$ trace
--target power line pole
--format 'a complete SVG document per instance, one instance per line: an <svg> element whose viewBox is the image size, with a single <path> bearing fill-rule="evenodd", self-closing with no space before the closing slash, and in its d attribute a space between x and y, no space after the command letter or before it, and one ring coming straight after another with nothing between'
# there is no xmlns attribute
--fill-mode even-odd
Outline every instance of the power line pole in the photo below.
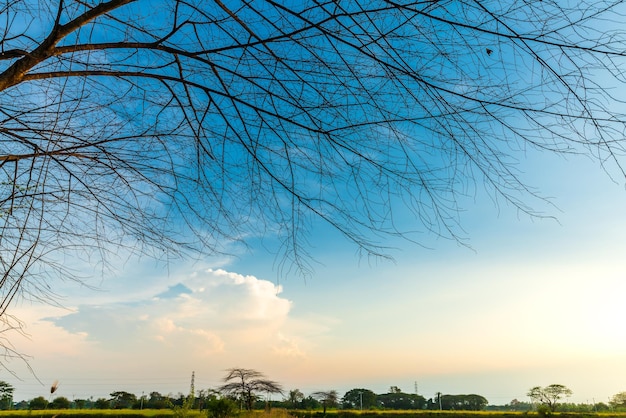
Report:
<svg viewBox="0 0 626 418"><path fill-rule="evenodd" d="M190 392L189 396L192 400L192 403L195 396L195 371L192 371L191 379Z"/></svg>

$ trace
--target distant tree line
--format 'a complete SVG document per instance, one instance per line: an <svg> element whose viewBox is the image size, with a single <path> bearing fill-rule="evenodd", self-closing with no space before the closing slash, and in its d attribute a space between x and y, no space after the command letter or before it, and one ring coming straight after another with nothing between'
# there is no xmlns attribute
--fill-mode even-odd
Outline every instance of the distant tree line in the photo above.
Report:
<svg viewBox="0 0 626 418"><path fill-rule="evenodd" d="M611 404L613 403L599 402L595 402L593 401L589 403L581 403L563 402L558 405L558 412L567 413L595 413L618 412L626 412L626 407L616 407ZM486 410L491 411L500 411L523 412L536 411L538 406L537 403L525 401L521 401L517 399L515 399L505 404L491 404L486 407Z"/></svg>
<svg viewBox="0 0 626 418"><path fill-rule="evenodd" d="M25 401L21 401L13 404L13 409L26 409L33 410L56 409L170 409L177 406L182 407L187 397L181 393L164 395L158 392L152 392L148 395L138 396L132 393L124 391L115 391L110 394L108 398L103 397L95 399L91 398L87 399L82 399L78 398L71 401L65 397L61 396L57 397L50 401L43 396L41 396ZM196 409L202 409L202 404L208 401L207 391L200 391L194 401L194 405ZM7 409L3 404L3 409Z"/></svg>
<svg viewBox="0 0 626 418"><path fill-rule="evenodd" d="M51 400L39 396L28 401L12 402L13 387L5 382L0 382L0 399L4 399L0 408L37 410L50 409L164 409L181 408L187 404L191 409L228 411L235 406L239 409L263 409L269 407L306 410L351 409L421 410L426 409L461 410L483 410L487 405L487 399L478 395L442 395L429 399L421 395L402 392L397 386L392 386L387 393L377 394L368 389L362 388L351 389L340 398L336 390L313 392L307 396L298 389L283 393L282 387L277 383L267 379L260 373L247 369L230 369L223 385L213 390L199 390L190 396L179 393L175 396L154 391L140 397L127 391L116 391L111 393L108 398L75 399L71 401L61 395ZM284 397L280 400L270 400L268 394L279 393Z"/></svg>
<svg viewBox="0 0 626 418"><path fill-rule="evenodd" d="M336 390L318 391L306 395L298 389L284 391L281 385L266 378L262 373L249 369L234 368L228 370L223 385L215 389L194 391L193 386L190 394L164 395L155 391L140 396L124 391L113 391L108 398L70 400L62 396L57 396L52 400L39 396L28 401L13 402L14 387L10 384L0 380L0 409L25 409L29 410L60 409L170 409L179 410L184 409L207 410L209 418L226 418L243 409L254 409L281 408L292 410L323 410L325 414L328 409L367 410L450 410L477 411L483 410L516 411L541 411L546 408L546 413L558 412L585 412L626 411L626 392L621 392L613 396L608 403L579 404L560 402L563 398L571 396L572 391L565 386L555 384L544 387L533 387L527 394L529 403L515 399L505 405L489 405L486 398L478 394L459 395L436 393L431 399L415 393L406 393L396 386L391 386L387 393L377 394L366 388L355 388L348 391L341 398ZM282 394L282 400L271 400L271 393ZM51 390L49 398L54 394L57 386L56 381Z"/></svg>
<svg viewBox="0 0 626 418"><path fill-rule="evenodd" d="M564 385L557 384L553 384L543 387L537 386L530 389L527 395L531 401L521 401L514 399L510 402L504 405L488 405L486 409L496 411L517 411L521 412L536 411L543 415L548 415L554 412L579 413L593 413L614 412L621 413L626 412L626 392L621 392L610 397L608 403L595 401L584 403L561 402L561 400L572 395L572 391Z"/></svg>

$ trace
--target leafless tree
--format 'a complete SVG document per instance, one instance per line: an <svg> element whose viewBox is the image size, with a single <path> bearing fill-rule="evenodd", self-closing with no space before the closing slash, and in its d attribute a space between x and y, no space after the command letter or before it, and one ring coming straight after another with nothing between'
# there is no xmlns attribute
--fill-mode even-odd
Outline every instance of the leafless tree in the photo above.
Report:
<svg viewBox="0 0 626 418"><path fill-rule="evenodd" d="M226 375L223 380L225 384L219 387L219 391L227 395L233 395L239 399L245 406L247 410L251 410L258 394L263 393L267 394L283 392L282 386L276 382L265 378L263 374L255 370L242 368L233 368L228 370Z"/></svg>
<svg viewBox="0 0 626 418"><path fill-rule="evenodd" d="M623 95L625 62L624 3L610 0L398 1L376 0L237 1L207 0L7 0L0 5L0 202L0 315L19 292L48 300L51 279L77 277L70 260L80 259L99 267L120 251L164 257L228 253L230 244L265 235L278 238L282 244L276 251L282 266L309 272L307 235L313 222L324 221L369 255L387 256L386 237L402 236L414 241L413 231L425 230L462 241L458 197L484 187L492 196L534 216L538 195L515 168L526 149L593 155L611 174L622 175L625 124ZM412 212L416 225L399 228L395 216Z"/></svg>

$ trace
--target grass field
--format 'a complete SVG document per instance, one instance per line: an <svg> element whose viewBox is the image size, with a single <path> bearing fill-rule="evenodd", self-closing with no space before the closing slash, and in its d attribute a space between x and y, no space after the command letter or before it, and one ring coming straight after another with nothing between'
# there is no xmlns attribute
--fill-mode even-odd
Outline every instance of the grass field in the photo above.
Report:
<svg viewBox="0 0 626 418"><path fill-rule="evenodd" d="M274 409L270 412L262 411L241 412L236 418L372 418L526 418L539 418L538 413L518 412L482 411L478 412L464 411L376 411L330 410L325 414L321 411L308 411L300 410L288 411L281 409ZM66 409L64 410L22 410L0 411L0 418L113 418L207 418L206 412L194 411L186 411L184 417L172 410L163 409L157 410L146 409L142 410L124 410ZM554 418L626 418L626 413L567 413L554 413Z"/></svg>

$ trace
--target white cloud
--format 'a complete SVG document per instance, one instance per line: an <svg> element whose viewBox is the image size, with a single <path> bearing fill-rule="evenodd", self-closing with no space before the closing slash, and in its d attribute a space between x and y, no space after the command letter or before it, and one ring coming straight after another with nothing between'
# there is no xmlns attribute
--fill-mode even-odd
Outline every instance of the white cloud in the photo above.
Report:
<svg viewBox="0 0 626 418"><path fill-rule="evenodd" d="M281 333L277 334L277 341L272 348L274 353L279 357L298 358L305 358L307 357L305 352L300 349L298 342L294 339L290 338Z"/></svg>
<svg viewBox="0 0 626 418"><path fill-rule="evenodd" d="M293 311L293 302L282 295L282 287L272 282L223 270L204 269L192 273L151 277L144 290L135 282L119 301L88 289L65 300L66 309L50 306L26 304L14 308L13 313L24 321L32 338L14 339L17 350L32 357L30 363L37 376L32 383L20 384L18 397L28 399L38 395L42 388L41 383L58 379L73 396L104 396L114 390L157 390L165 393L184 389L177 380L167 376L181 376L184 381L192 370L205 379L204 386L211 387L218 385L224 370L230 367L247 367L257 369L279 379L292 379L282 373L305 375L315 368L313 364L322 343L327 339L333 319L303 312L298 317ZM28 378L29 371L18 370L20 376ZM13 368L23 368L17 361Z"/></svg>
<svg viewBox="0 0 626 418"><path fill-rule="evenodd" d="M48 315L45 321L48 332L40 327L37 331L41 339L45 333L51 338L61 333L110 353L123 353L126 357L134 355L141 356L142 361L158 360L169 356L182 354L199 359L215 355L232 356L248 351L258 356L270 356L278 354L282 356L301 357L305 355L295 342L284 337L292 302L280 296L282 288L268 281L223 270L208 269L185 276L171 278L178 283L158 289L156 295L116 303L80 304L72 311Z"/></svg>

